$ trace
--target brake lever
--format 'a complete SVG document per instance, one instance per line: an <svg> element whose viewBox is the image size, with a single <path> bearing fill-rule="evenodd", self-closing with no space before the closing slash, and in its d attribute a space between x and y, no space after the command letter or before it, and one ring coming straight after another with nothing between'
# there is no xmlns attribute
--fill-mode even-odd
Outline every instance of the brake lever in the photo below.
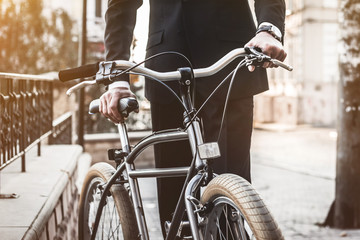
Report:
<svg viewBox="0 0 360 240"><path fill-rule="evenodd" d="M260 48L254 47L246 47L243 49L249 54L245 57L246 65L247 66L251 65L259 67L265 62L269 62L272 60L271 57L268 56L262 53Z"/></svg>
<svg viewBox="0 0 360 240"><path fill-rule="evenodd" d="M89 81L83 81L75 85L69 89L67 90L66 94L69 96L74 92L80 89L86 87L84 86L95 85L97 83L96 80L93 80Z"/></svg>
<svg viewBox="0 0 360 240"><path fill-rule="evenodd" d="M276 59L273 59L269 56L262 53L260 48L256 47L244 47L245 50L248 54L249 55L245 57L246 65L247 66L251 65L259 67L265 62L270 62L277 66L279 66L289 71L293 71L293 67L282 62Z"/></svg>
<svg viewBox="0 0 360 240"><path fill-rule="evenodd" d="M266 55L264 54L263 54L261 49L258 47L246 47L243 49L247 52L246 53L250 55L250 54L259 55L263 55L261 54Z"/></svg>

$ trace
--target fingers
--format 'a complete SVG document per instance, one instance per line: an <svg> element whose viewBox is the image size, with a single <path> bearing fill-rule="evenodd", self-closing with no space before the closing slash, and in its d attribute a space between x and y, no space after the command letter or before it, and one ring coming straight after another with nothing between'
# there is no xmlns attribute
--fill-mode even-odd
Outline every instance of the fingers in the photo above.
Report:
<svg viewBox="0 0 360 240"><path fill-rule="evenodd" d="M287 57L287 53L283 50L280 55L279 55L277 59L283 62L286 58Z"/></svg>
<svg viewBox="0 0 360 240"><path fill-rule="evenodd" d="M244 46L251 47L257 47L261 49L263 53L269 56L274 59L281 60L279 61L284 61L287 55L287 54L283 48L282 44L276 39L273 36L266 32L260 32ZM265 62L262 67L267 68L278 67L270 62ZM250 72L254 71L255 67L251 66L252 67L249 66L248 68Z"/></svg>
<svg viewBox="0 0 360 240"><path fill-rule="evenodd" d="M124 118L118 110L118 104L120 100L120 99L129 97L136 98L136 97L130 90L126 88L119 87L110 90L105 93L101 96L100 101L99 111L107 118L113 122L116 123L124 122ZM139 112L139 110L138 110L134 112Z"/></svg>
<svg viewBox="0 0 360 240"><path fill-rule="evenodd" d="M271 64L268 62L264 62L263 66L261 67L265 68L269 68Z"/></svg>
<svg viewBox="0 0 360 240"><path fill-rule="evenodd" d="M283 48L282 49L282 45L281 47L275 47L271 48L270 56L274 59L281 60L279 61L284 61L287 55L287 54Z"/></svg>
<svg viewBox="0 0 360 240"><path fill-rule="evenodd" d="M113 99L110 94L104 94L100 99L100 105L99 109L100 113L110 120L115 123L118 123L122 121L121 115L119 118L115 113L114 115L113 108L113 103L112 105Z"/></svg>
<svg viewBox="0 0 360 240"><path fill-rule="evenodd" d="M124 120L121 114L119 113L118 108L118 102L117 98L111 98L110 103L108 105L108 111L111 118L109 119L115 123L123 122Z"/></svg>
<svg viewBox="0 0 360 240"><path fill-rule="evenodd" d="M249 71L252 72L255 70L255 66L251 65L249 65L248 68Z"/></svg>

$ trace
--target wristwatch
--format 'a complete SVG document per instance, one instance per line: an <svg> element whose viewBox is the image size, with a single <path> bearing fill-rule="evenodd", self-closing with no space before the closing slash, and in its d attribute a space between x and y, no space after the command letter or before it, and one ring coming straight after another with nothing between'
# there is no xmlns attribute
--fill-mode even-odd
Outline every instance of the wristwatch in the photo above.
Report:
<svg viewBox="0 0 360 240"><path fill-rule="evenodd" d="M276 39L280 41L281 41L282 37L282 34L280 30L274 25L270 23L264 22L265 23L261 23L258 28L256 34L257 34L264 31L268 32L270 34Z"/></svg>

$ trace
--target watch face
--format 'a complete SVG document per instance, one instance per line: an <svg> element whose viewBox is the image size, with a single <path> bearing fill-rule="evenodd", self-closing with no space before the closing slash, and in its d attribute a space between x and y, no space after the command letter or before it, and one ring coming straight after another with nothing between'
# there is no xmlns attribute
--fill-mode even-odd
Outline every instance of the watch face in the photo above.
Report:
<svg viewBox="0 0 360 240"><path fill-rule="evenodd" d="M282 35L279 29L273 26L272 25L270 30L273 34L274 35L278 38L281 39L281 35Z"/></svg>
<svg viewBox="0 0 360 240"><path fill-rule="evenodd" d="M259 28L258 29L257 33L263 31L267 31L269 33L275 38L280 41L282 36L281 32L278 28L271 24L261 24Z"/></svg>

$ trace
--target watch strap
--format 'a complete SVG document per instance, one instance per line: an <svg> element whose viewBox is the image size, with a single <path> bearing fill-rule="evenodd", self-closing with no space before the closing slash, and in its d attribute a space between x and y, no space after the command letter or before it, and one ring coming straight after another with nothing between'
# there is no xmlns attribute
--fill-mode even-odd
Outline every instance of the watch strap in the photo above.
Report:
<svg viewBox="0 0 360 240"><path fill-rule="evenodd" d="M257 34L261 32L267 32L273 36L273 37L279 41L281 41L281 37L282 38L280 30L278 30L279 33L278 34L274 31L275 30L273 29L277 27L273 25L267 25L261 24L257 30L256 33Z"/></svg>

